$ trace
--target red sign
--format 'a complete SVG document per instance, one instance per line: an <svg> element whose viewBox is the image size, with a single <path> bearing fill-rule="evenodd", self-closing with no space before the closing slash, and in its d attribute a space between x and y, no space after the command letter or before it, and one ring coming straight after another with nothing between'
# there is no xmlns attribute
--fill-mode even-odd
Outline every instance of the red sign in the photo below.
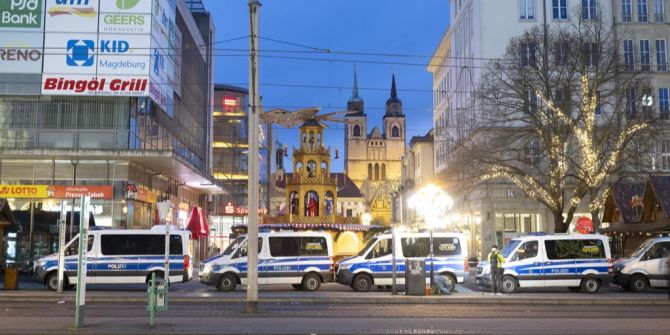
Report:
<svg viewBox="0 0 670 335"><path fill-rule="evenodd" d="M241 207L235 206L230 203L228 203L224 208L224 215L241 216L248 215L248 209L245 207ZM264 208L259 208L258 213L262 215L266 214L268 209Z"/></svg>
<svg viewBox="0 0 670 335"><path fill-rule="evenodd" d="M83 196L95 199L113 199L113 186L63 186L57 185L55 186L49 186L47 190L49 196L58 199L63 199L78 198Z"/></svg>
<svg viewBox="0 0 670 335"><path fill-rule="evenodd" d="M237 100L235 97L227 96L223 98L223 108L225 112L234 112L237 108Z"/></svg>
<svg viewBox="0 0 670 335"><path fill-rule="evenodd" d="M45 76L43 79L42 93L47 94L76 94L89 95L93 94L108 95L146 95L148 79L139 77L137 78L104 77L106 78L80 76L76 77L49 77Z"/></svg>
<svg viewBox="0 0 670 335"><path fill-rule="evenodd" d="M586 217L580 217L577 221L575 229L576 229L576 231L582 234L589 234L593 232L594 230L593 224L592 220Z"/></svg>

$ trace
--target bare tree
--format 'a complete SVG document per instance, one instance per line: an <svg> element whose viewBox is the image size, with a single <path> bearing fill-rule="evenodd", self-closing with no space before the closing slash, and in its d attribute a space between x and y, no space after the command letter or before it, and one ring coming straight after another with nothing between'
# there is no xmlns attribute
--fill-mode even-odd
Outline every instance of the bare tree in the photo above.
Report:
<svg viewBox="0 0 670 335"><path fill-rule="evenodd" d="M614 178L639 170L639 155L646 150L644 138L652 133L653 119L642 98L650 91L645 72L633 64L621 52L623 36L599 19L581 20L532 28L519 37L511 40L503 58L490 61L481 82L478 97L481 112L477 128L468 138L457 143L457 161L466 162L468 168L458 164L452 165L452 169L459 169L465 180L487 181L500 178L508 180L545 206L553 213L556 232L566 232L580 203L588 203L596 225L599 224L597 213L602 205L608 186Z"/></svg>

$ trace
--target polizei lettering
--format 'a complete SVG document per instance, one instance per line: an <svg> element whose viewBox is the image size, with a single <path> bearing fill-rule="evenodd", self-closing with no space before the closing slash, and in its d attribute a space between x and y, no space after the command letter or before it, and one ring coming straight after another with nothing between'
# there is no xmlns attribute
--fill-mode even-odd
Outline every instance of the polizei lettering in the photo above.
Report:
<svg viewBox="0 0 670 335"><path fill-rule="evenodd" d="M145 91L147 86L147 79L113 79L108 81L106 78L96 78L76 80L61 78L48 78L44 81L43 88L44 91L68 91L77 93L90 92L108 92L119 93L124 92L133 93L135 92L140 93Z"/></svg>

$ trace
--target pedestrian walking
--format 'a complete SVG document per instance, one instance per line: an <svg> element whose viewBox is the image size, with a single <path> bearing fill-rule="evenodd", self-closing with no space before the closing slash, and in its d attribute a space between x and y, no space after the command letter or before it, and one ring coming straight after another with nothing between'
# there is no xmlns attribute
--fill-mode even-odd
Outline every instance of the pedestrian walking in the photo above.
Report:
<svg viewBox="0 0 670 335"><path fill-rule="evenodd" d="M503 272L502 264L504 263L504 258L497 248L497 245L493 245L489 254L488 259L490 266L491 286L491 290L492 294L502 293L502 283L501 283Z"/></svg>

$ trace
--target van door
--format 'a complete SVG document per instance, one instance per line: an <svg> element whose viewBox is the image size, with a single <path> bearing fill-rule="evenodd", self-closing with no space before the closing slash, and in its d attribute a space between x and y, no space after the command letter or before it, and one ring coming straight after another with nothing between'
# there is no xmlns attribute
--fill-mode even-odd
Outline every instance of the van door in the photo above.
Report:
<svg viewBox="0 0 670 335"><path fill-rule="evenodd" d="M331 277L330 270L330 256L326 237L322 236L304 236L299 238L298 251L298 261L300 270L298 274L300 278L297 278L301 281L305 274L309 272L317 271L323 279L325 281L330 281Z"/></svg>
<svg viewBox="0 0 670 335"><path fill-rule="evenodd" d="M581 272L578 273L576 263L577 253L583 244L580 240L570 239L545 240L544 242L546 257L543 263L543 271L546 286L561 286L576 287L580 286L581 278Z"/></svg>
<svg viewBox="0 0 670 335"><path fill-rule="evenodd" d="M65 276L67 276L70 283L75 283L78 269L78 252L79 240L77 236L71 240L66 247L64 261ZM87 283L96 284L96 258L94 252L94 235L88 235L87 246Z"/></svg>
<svg viewBox="0 0 670 335"><path fill-rule="evenodd" d="M100 234L100 255L98 255L96 265L96 283L143 283L146 278L146 274L142 274L141 278L137 278L138 266L138 257L139 249L144 246L146 242L138 239L139 235L113 234ZM151 247L150 243L147 247Z"/></svg>
<svg viewBox="0 0 670 335"><path fill-rule="evenodd" d="M242 282L246 285L248 270L248 245L246 239L241 246L237 250L233 255L231 265L238 269ZM258 284L266 284L266 278L261 276L262 271L261 266L262 262L259 256L258 267ZM262 237L259 237L258 248L258 253L260 257L262 248Z"/></svg>
<svg viewBox="0 0 670 335"><path fill-rule="evenodd" d="M539 242L536 240L529 240L520 245L510 259L510 264L504 268L512 270L517 273L520 287L540 287L545 285L545 279L543 275L543 267L542 254L539 249Z"/></svg>
<svg viewBox="0 0 670 335"><path fill-rule="evenodd" d="M264 276L267 284L299 284L301 280L300 275L299 252L298 254L299 244L299 236L268 236L269 253L263 269Z"/></svg>
<svg viewBox="0 0 670 335"><path fill-rule="evenodd" d="M392 268L391 264L392 260L392 252L393 244L391 238L386 238L384 239L379 239L375 245L371 249L366 256L366 264L372 273L374 278L374 283L377 285L392 285Z"/></svg>
<svg viewBox="0 0 670 335"><path fill-rule="evenodd" d="M666 263L668 255L670 251L670 242L657 242L647 250L647 252L640 258L639 267L647 273L652 287L667 286L668 269Z"/></svg>

